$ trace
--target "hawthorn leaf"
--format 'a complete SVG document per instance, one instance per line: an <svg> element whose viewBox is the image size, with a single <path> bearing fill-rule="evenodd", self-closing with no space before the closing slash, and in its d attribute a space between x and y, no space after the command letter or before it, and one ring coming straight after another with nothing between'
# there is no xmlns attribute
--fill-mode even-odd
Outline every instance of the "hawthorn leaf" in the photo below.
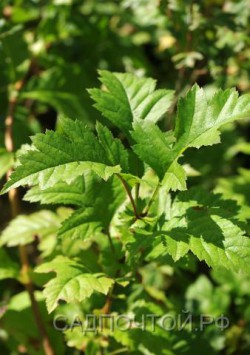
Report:
<svg viewBox="0 0 250 355"><path fill-rule="evenodd" d="M38 134L33 137L32 141L34 149L28 151L20 156L20 164L11 175L10 179L5 185L2 191L3 194L13 188L24 185L39 185L39 188L44 189L54 186L58 182L63 181L70 183L83 174L87 170L91 170L106 181L112 175L121 171L120 165L113 166L106 155L106 152L102 145L91 130L79 121L74 121L67 119L62 119L62 132L47 131L45 134Z"/></svg>
<svg viewBox="0 0 250 355"><path fill-rule="evenodd" d="M134 175L125 173L120 173L119 175L123 178L124 182L125 180L126 182L131 188L135 186L136 184L140 184L142 181L142 179Z"/></svg>
<svg viewBox="0 0 250 355"><path fill-rule="evenodd" d="M133 130L131 134L134 139L136 143L132 148L142 161L146 162L149 166L155 170L160 179L164 179L163 178L166 172L172 162L172 146L174 139L171 132L167 134L161 131L159 127L152 122L138 120L133 123Z"/></svg>
<svg viewBox="0 0 250 355"><path fill-rule="evenodd" d="M146 162L150 167L154 169L161 181L163 180L168 188L174 190L186 190L186 174L183 168L179 165L178 160L186 149L190 147L200 148L201 146L212 145L220 142L220 133L219 128L226 123L236 120L250 117L250 95L243 95L239 98L237 91L233 89L224 91L220 90L211 98L207 98L205 92L195 84L185 97L179 99L178 106L175 129L173 133L169 130L167 133L163 132L153 122L145 121L138 119L135 120L131 134L135 142L133 149L142 161Z"/></svg>
<svg viewBox="0 0 250 355"><path fill-rule="evenodd" d="M173 101L173 90L155 90L156 82L150 78L140 78L130 73L113 73L103 70L99 72L100 76L100 80L105 86L105 90L97 89L90 89L89 92L92 98L95 102L94 106L110 121L128 136L130 136L129 132L132 126L132 122L137 118L153 122L157 122L169 108Z"/></svg>
<svg viewBox="0 0 250 355"><path fill-rule="evenodd" d="M178 163L176 162L178 161L174 161L171 165L170 167L165 174L162 182L162 186L163 186L168 190L169 190L178 191L176 190L182 191L187 189L186 184L186 178L187 180L186 172L183 166Z"/></svg>
<svg viewBox="0 0 250 355"><path fill-rule="evenodd" d="M175 130L176 144L174 150L177 151L182 152L189 147L201 148L201 146L212 145L220 142L220 132L218 129L223 125L229 122L236 120L250 117L250 94L245 94L240 97L236 89L218 90L212 98L207 98L204 90L197 85L194 85L189 91L185 97L179 99L177 113Z"/></svg>
<svg viewBox="0 0 250 355"><path fill-rule="evenodd" d="M250 197L250 170L242 168L240 168L236 176L227 177L219 179L215 191L217 193L222 193L225 198L229 198L237 201L238 205L240 206L240 210L237 216L240 220L245 221L249 220L250 216L249 195Z"/></svg>
<svg viewBox="0 0 250 355"><path fill-rule="evenodd" d="M58 236L66 238L78 239L76 238L86 239L94 235L97 231L101 231L102 227L102 223L98 217L95 213L95 209L91 207L84 207L77 210L65 221L60 229L59 228Z"/></svg>
<svg viewBox="0 0 250 355"><path fill-rule="evenodd" d="M119 139L114 139L114 138L111 132L108 128L103 126L102 124L98 122L96 126L97 131L99 140L103 147L105 151L109 161L114 165L120 165L122 169L122 171L127 172L128 170L128 152L127 152Z"/></svg>
<svg viewBox="0 0 250 355"><path fill-rule="evenodd" d="M84 175L79 177L70 184L68 184L65 182L60 182L49 188L41 190L38 186L34 186L28 190L23 199L30 202L39 202L42 204L59 204L68 205L83 206L83 199L85 188Z"/></svg>
<svg viewBox="0 0 250 355"><path fill-rule="evenodd" d="M49 188L41 190L37 185L33 187L25 194L24 200L32 202L39 202L43 204L68 204L78 206L84 206L92 203L96 196L97 189L95 189L101 185L101 179L90 171L85 171L82 176L80 176L74 180L71 184L64 182L60 182Z"/></svg>
<svg viewBox="0 0 250 355"><path fill-rule="evenodd" d="M186 190L186 174L184 169L178 162L177 164L176 156L172 148L175 139L173 135L172 131L165 133L160 130L153 122L149 122L138 120L132 125L134 130L130 133L136 142L133 149L140 159L145 162L156 172L162 183L167 189L178 190Z"/></svg>
<svg viewBox="0 0 250 355"><path fill-rule="evenodd" d="M51 235L56 235L57 231L60 226L62 221L70 212L64 209L65 213L55 213L51 211L47 210L42 210L38 212L33 213L29 215L20 215L13 219L9 224L3 231L0 236L0 245L6 245L9 247L28 244L32 242L35 237L45 238Z"/></svg>
<svg viewBox="0 0 250 355"><path fill-rule="evenodd" d="M53 278L45 285L44 294L48 311L50 314L57 306L59 301L62 300L68 303L75 302L80 302L89 297L95 292L98 292L106 295L111 287L114 283L114 280L101 273L96 273L92 274L84 265L77 261L63 256L58 256L51 261L38 266L34 271L38 273L42 273L55 272L57 276Z"/></svg>
<svg viewBox="0 0 250 355"><path fill-rule="evenodd" d="M59 236L65 238L70 237L74 239L77 238L86 239L103 230L107 233L111 221L117 209L126 198L126 196L122 185L118 179L114 177L107 182L98 182L93 179L93 185L89 186L82 198L83 206L82 208L78 209L64 221L58 233Z"/></svg>
<svg viewBox="0 0 250 355"><path fill-rule="evenodd" d="M208 193L201 189L190 189L189 191L180 193L173 203L170 214L171 218L167 219L160 230L154 233L154 246L152 250L148 255L148 259L154 259L167 253L171 255L175 261L182 258L189 250L200 259L206 262L208 266L215 268L221 266L236 272L248 272L250 263L250 239L241 228L236 218L238 208L235 201L223 200L221 195Z"/></svg>

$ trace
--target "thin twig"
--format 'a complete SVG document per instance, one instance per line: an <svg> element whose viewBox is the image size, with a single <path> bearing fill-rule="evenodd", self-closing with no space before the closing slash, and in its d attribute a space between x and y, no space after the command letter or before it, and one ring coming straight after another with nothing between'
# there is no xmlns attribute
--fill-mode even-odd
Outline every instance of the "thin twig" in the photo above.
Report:
<svg viewBox="0 0 250 355"><path fill-rule="evenodd" d="M107 296L106 301L102 309L102 314L106 314L106 315L110 313L112 304L114 289L114 285L112 285Z"/></svg>
<svg viewBox="0 0 250 355"><path fill-rule="evenodd" d="M30 268L26 246L21 244L19 247L19 254L22 267L21 272L23 279L23 283L29 295L31 303L31 307L38 330L42 339L42 344L45 355L55 355L48 336L47 331L43 322L38 304L35 297L34 288L29 273ZM8 152L14 152L13 128L14 120L14 115L19 93L24 86L30 75L33 66L33 62L31 61L29 68L26 74L22 80L16 84L16 89L15 96L10 98L8 112L5 121L5 147ZM13 219L18 215L20 210L19 205L18 189L13 189L9 191L8 195L11 208L11 213ZM11 175L12 169L7 172L7 179Z"/></svg>

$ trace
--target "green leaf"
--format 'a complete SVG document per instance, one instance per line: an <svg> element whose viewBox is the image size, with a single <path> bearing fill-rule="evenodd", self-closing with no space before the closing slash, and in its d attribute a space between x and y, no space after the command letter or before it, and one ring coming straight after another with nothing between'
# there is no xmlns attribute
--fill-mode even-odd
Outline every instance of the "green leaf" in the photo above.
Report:
<svg viewBox="0 0 250 355"><path fill-rule="evenodd" d="M92 236L97 232L103 230L107 233L111 221L117 209L126 198L124 190L118 178L113 178L106 182L101 182L96 179L88 186L82 199L83 207L75 211L63 224L59 231L58 235L65 238L69 237L86 239Z"/></svg>
<svg viewBox="0 0 250 355"><path fill-rule="evenodd" d="M175 155L172 149L173 143L175 140L171 131L164 133L152 122L141 121L137 120L133 125L134 131L131 133L136 143L133 148L136 154L154 170L162 181L162 184L168 189L177 190L186 190L186 174L182 166L177 163Z"/></svg>
<svg viewBox="0 0 250 355"><path fill-rule="evenodd" d="M239 226L235 218L238 207L234 201L227 200L223 200L220 195L210 194L201 189L192 189L187 192L180 193L173 204L169 216L160 230L154 234L155 238L153 242L155 246L148 258L156 258L167 253L171 255L175 261L182 257L189 251L196 255L199 260L203 260L210 266L214 268L224 265L223 266L234 271L249 272L250 258L250 239Z"/></svg>
<svg viewBox="0 0 250 355"><path fill-rule="evenodd" d="M48 188L61 181L70 183L87 170L92 170L106 181L112 175L121 171L120 165L113 166L106 155L106 152L102 145L88 127L79 121L74 121L67 119L62 119L62 132L47 131L46 134L38 134L34 136L32 140L33 144L33 149L20 156L20 164L13 173L2 191L3 194L13 188L23 185L38 185L42 189Z"/></svg>
<svg viewBox="0 0 250 355"><path fill-rule="evenodd" d="M147 78L141 78L129 73L124 74L120 73L110 73L112 72L101 70L103 71L99 71L100 76L100 80L105 86L105 90L95 89L90 89L89 92L93 100L96 102L94 106L110 121L122 131L129 136L129 132L132 126L132 122L136 119L141 119L154 122L157 122L169 108L171 106L173 99L173 90L155 90L156 83L153 79Z"/></svg>
<svg viewBox="0 0 250 355"><path fill-rule="evenodd" d="M174 139L172 132L165 133L160 130L153 122L142 121L137 120L133 125L133 131L130 133L136 142L136 143L133 147L133 149L138 156L152 168L153 168L161 180L163 178L172 161L172 146Z"/></svg>
<svg viewBox="0 0 250 355"><path fill-rule="evenodd" d="M218 129L223 125L229 122L236 120L250 117L250 95L244 95L239 98L239 94L235 89L219 90L215 93L213 97L208 99L204 90L198 87L198 85L194 85L184 98L180 98L178 102L178 107L175 130L175 135L177 142L174 149L176 151L182 152L189 147L193 147L198 148L205 145L212 145L220 142L220 132Z"/></svg>
<svg viewBox="0 0 250 355"><path fill-rule="evenodd" d="M6 245L10 247L20 245L24 245L32 242L36 236L42 239L51 235L56 235L57 231L61 224L61 222L66 216L61 215L48 210L41 210L41 211L33 213L29 215L20 215L13 219L0 235L0 245Z"/></svg>
<svg viewBox="0 0 250 355"><path fill-rule="evenodd" d="M58 274L45 285L44 295L45 295L48 312L50 313L57 307L59 300L63 300L69 303L74 302L80 302L89 297L95 292L99 292L106 295L115 281L101 273L91 274L80 262L68 259L67 257L59 256L50 262L41 265L36 268L36 272L41 273L47 273L53 271Z"/></svg>
<svg viewBox="0 0 250 355"><path fill-rule="evenodd" d="M84 121L91 121L91 117L89 117L89 113L86 109L86 105L88 98L85 98L84 92L86 83L86 77L83 71L81 71L78 65L74 63L57 63L57 65L49 66L49 68L42 71L39 76L39 80L35 75L31 77L28 84L20 94L20 99L29 99L38 101L38 103L46 104L54 108L59 113L67 117L74 118Z"/></svg>
<svg viewBox="0 0 250 355"><path fill-rule="evenodd" d="M75 211L63 224L58 233L59 236L66 238L71 238L75 239L77 238L86 239L93 235L98 231L101 231L102 227L102 222L98 219L99 216L95 214L95 209L91 207L84 207Z"/></svg>
<svg viewBox="0 0 250 355"><path fill-rule="evenodd" d="M18 278L20 268L18 264L11 259L8 254L5 250L1 248L0 251L0 280L11 278Z"/></svg>
<svg viewBox="0 0 250 355"><path fill-rule="evenodd" d="M98 135L99 140L103 147L105 151L109 161L114 165L120 165L122 169L124 172L128 171L128 152L127 152L119 139L114 139L114 138L110 130L99 123L97 123L96 127Z"/></svg>
<svg viewBox="0 0 250 355"><path fill-rule="evenodd" d="M169 338L168 331L164 336L161 331L159 335L156 329L152 332L136 328L134 330L133 328L126 331L122 331L117 328L112 335L117 342L128 348L131 354L136 353L158 355L158 354L167 355L174 355L174 352L171 351L172 345ZM142 349L143 351L137 352L138 349ZM126 329L126 322L123 327Z"/></svg>
<svg viewBox="0 0 250 355"><path fill-rule="evenodd" d="M162 185L168 190L172 190L174 191L179 190L181 191L186 190L186 178L187 180L186 173L184 167L175 161L174 161L170 167L165 174L164 179L163 177Z"/></svg>
<svg viewBox="0 0 250 355"><path fill-rule="evenodd" d="M0 178L2 178L13 165L14 163L13 154L6 151L5 149L1 148L0 149Z"/></svg>
<svg viewBox="0 0 250 355"><path fill-rule="evenodd" d="M73 94L69 92L52 91L44 89L40 89L36 90L29 91L22 93L20 97L23 99L28 99L37 100L41 102L46 103L54 107L60 112L67 114L70 112L75 114L81 112L82 108L78 98ZM65 103L67 103L67 101L70 107L71 105L71 112L68 108L67 110Z"/></svg>
<svg viewBox="0 0 250 355"><path fill-rule="evenodd" d="M136 143L133 148L136 154L154 170L167 187L176 190L186 190L186 175L183 168L178 164L178 160L185 150L190 147L198 148L204 145L212 145L220 142L220 133L219 128L226 123L239 119L250 117L250 95L244 95L239 98L238 93L234 90L218 91L212 98L207 99L205 92L196 85L186 94L185 98L180 98L178 102L178 109L174 134L170 131L166 133L163 132L152 122L143 121L138 119L133 123L133 130L131 134Z"/></svg>
<svg viewBox="0 0 250 355"><path fill-rule="evenodd" d="M250 192L250 170L246 169L240 168L237 175L219 179L215 191L217 193L222 193L225 198L236 200L239 206L240 206L240 210L238 214L239 219L243 221L250 219L250 205L249 207L250 199L249 200Z"/></svg>
<svg viewBox="0 0 250 355"><path fill-rule="evenodd" d="M56 184L52 187L42 190L37 186L35 186L28 190L23 199L30 202L39 202L42 204L59 204L68 205L83 206L83 197L86 190L85 173L83 176L79 177L74 181L70 185L64 182L60 182Z"/></svg>
<svg viewBox="0 0 250 355"><path fill-rule="evenodd" d="M208 314L215 317L219 317L221 314L225 314L230 303L230 298L229 296L222 287L214 287L211 281L204 275L200 275L195 282L188 287L186 294L187 305L186 306L191 313L195 312L203 314Z"/></svg>

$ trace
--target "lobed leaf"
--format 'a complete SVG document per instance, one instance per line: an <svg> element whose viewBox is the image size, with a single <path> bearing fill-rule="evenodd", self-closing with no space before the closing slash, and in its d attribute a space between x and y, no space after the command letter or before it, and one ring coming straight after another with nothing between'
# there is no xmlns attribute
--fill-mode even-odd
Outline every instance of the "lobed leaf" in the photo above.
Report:
<svg viewBox="0 0 250 355"><path fill-rule="evenodd" d="M39 188L44 189L54 186L57 183L63 181L70 183L83 174L87 170L91 170L105 180L114 174L120 172L121 168L119 165L113 165L106 153L105 149L101 143L95 136L92 131L81 122L67 119L63 119L62 124L62 132L47 131L46 134L38 134L32 138L33 148L20 156L20 164L12 174L9 180L3 188L2 193L6 192L13 188L24 185L39 185Z"/></svg>
<svg viewBox="0 0 250 355"><path fill-rule="evenodd" d="M147 78L141 78L129 73L124 74L120 73L113 73L103 70L99 72L100 76L100 80L105 86L106 90L96 89L90 89L89 92L95 103L94 107L96 107L103 115L106 118L116 126L128 136L130 136L129 132L132 127L132 122L136 119L141 119L154 122L157 122L169 108L171 106L173 99L173 90L155 90L156 83L153 79Z"/></svg>
<svg viewBox="0 0 250 355"><path fill-rule="evenodd" d="M209 194L201 189L192 189L187 192L180 193L174 202L170 212L171 218L166 220L162 227L158 231L154 233L155 239L153 240L154 248L149 254L148 259L156 258L167 253L176 261L182 257L190 251L201 260L205 261L208 266L215 268L223 266L236 272L248 272L250 263L250 239L241 228L235 216L238 208L234 201L227 200L223 200L220 195Z"/></svg>
<svg viewBox="0 0 250 355"><path fill-rule="evenodd" d="M82 197L82 205L83 207L75 211L68 219L63 222L62 226L59 230L58 235L64 238L77 238L86 239L103 230L108 233L110 223L117 209L125 199L125 193L123 187L118 179L113 178L104 183L93 179L92 184L89 183L89 185Z"/></svg>
<svg viewBox="0 0 250 355"><path fill-rule="evenodd" d="M69 303L74 302L80 302L89 297L95 292L98 292L106 295L113 284L114 280L106 276L102 273L92 273L85 268L84 265L77 261L75 261L63 256L58 256L50 262L42 264L36 268L36 272L41 273L56 272L56 277L52 278L45 286L44 295L45 295L48 312L51 313L57 306L59 301L63 300Z"/></svg>
<svg viewBox="0 0 250 355"><path fill-rule="evenodd" d="M39 202L42 204L59 204L68 205L83 206L83 197L86 190L85 183L84 175L79 177L74 181L70 184L68 184L65 182L59 182L53 186L49 188L41 190L37 185L28 190L23 199L30 202Z"/></svg>
<svg viewBox="0 0 250 355"><path fill-rule="evenodd" d="M3 231L0 236L0 245L6 245L10 247L20 245L24 245L32 242L35 237L39 237L43 238L47 237L51 235L55 235L60 227L62 221L68 214L68 212L62 214L53 212L48 210L41 210L41 211L33 213L29 215L20 215L13 219L9 224Z"/></svg>
<svg viewBox="0 0 250 355"><path fill-rule="evenodd" d="M224 91L218 90L212 98L208 99L204 90L198 87L198 85L194 85L189 91L185 97L179 99L176 121L175 132L176 142L175 151L182 152L189 147L201 148L201 146L212 145L220 142L220 132L218 129L223 125L229 122L240 119L250 117L250 95L248 94L239 97L238 92L234 89L228 89Z"/></svg>
<svg viewBox="0 0 250 355"><path fill-rule="evenodd" d="M220 142L220 133L219 128L226 123L236 120L250 117L250 95L239 96L236 90L220 90L210 99L207 98L205 92L195 84L185 97L179 99L177 112L175 129L173 133L170 131L166 133L161 131L153 122L148 122L138 119L133 123L133 131L131 131L131 135L135 141L133 149L140 159L153 168L159 177L168 188L174 190L186 190L186 175L182 167L179 165L178 160L186 149L191 147L200 148L201 146L212 145Z"/></svg>

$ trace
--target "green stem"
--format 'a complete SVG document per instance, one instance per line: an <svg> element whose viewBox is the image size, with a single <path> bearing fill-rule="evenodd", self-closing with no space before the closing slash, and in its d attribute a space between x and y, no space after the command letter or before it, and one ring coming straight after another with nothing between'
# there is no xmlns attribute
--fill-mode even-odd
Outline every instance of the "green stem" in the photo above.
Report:
<svg viewBox="0 0 250 355"><path fill-rule="evenodd" d="M143 216L147 216L149 212L150 208L155 200L156 197L158 193L160 187L160 183L158 183L149 202L147 208L146 206L146 210L143 212Z"/></svg>
<svg viewBox="0 0 250 355"><path fill-rule="evenodd" d="M110 247L112 251L114 254L115 255L116 255L116 251L111 237L109 232L106 233L109 241Z"/></svg>
<svg viewBox="0 0 250 355"><path fill-rule="evenodd" d="M139 197L140 183L136 183L135 186L135 200L136 204L137 204Z"/></svg>

